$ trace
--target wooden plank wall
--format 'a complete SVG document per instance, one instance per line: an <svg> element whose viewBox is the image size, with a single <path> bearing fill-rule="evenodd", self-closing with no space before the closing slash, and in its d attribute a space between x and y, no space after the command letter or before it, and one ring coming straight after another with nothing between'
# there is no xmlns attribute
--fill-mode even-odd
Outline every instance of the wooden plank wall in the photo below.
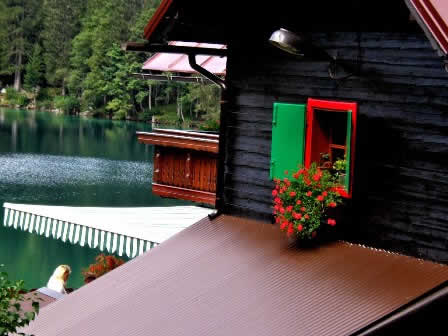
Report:
<svg viewBox="0 0 448 336"><path fill-rule="evenodd" d="M311 36L314 43L341 59L350 60L361 65L362 76L353 75L343 80L330 79L327 61L303 61L275 49L267 44L260 49L252 47L246 50L241 46L229 45L230 54L228 58L227 73L232 96L226 116L227 126L223 133L227 137L224 191L225 212L238 215L253 216L269 220L271 216L271 190L273 185L269 178L269 165L271 145L272 109L273 102L305 103L308 97L357 102L359 107L358 132L356 150L354 193L351 216L344 227L348 239L373 246L448 263L448 74L442 67L442 62L422 33L321 33Z"/></svg>

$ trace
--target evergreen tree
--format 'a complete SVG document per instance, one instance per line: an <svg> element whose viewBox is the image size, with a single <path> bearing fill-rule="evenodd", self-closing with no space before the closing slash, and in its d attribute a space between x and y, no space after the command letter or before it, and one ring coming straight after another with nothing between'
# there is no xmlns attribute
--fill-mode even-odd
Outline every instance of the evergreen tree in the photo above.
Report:
<svg viewBox="0 0 448 336"><path fill-rule="evenodd" d="M0 0L0 26L3 31L0 35L2 37L0 49L2 53L0 68L0 73L7 74L14 74L14 87L17 91L21 89L21 82L23 66L26 62L26 56L32 48L40 31L41 17L41 10L42 0Z"/></svg>
<svg viewBox="0 0 448 336"><path fill-rule="evenodd" d="M80 30L80 22L84 7L84 0L45 0L44 5L44 27L42 33L42 38L45 51L44 57L46 70L46 77L48 82L52 85L62 86L62 95L65 95L66 84L70 74L70 56L72 48L72 40Z"/></svg>
<svg viewBox="0 0 448 336"><path fill-rule="evenodd" d="M25 68L24 82L24 86L26 89L34 92L35 96L37 95L38 89L42 83L44 68L42 57L42 49L37 42L34 47L32 55L29 58Z"/></svg>

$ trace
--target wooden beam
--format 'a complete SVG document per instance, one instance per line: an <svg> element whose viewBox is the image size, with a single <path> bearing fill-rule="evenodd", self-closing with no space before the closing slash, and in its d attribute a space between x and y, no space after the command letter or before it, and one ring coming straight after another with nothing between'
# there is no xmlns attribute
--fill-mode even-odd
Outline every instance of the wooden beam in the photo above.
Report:
<svg viewBox="0 0 448 336"><path fill-rule="evenodd" d="M203 138L208 139L219 140L219 134L215 133L209 133L190 131L171 129L169 129L153 128L153 132L155 133L166 134L178 135L183 136Z"/></svg>
<svg viewBox="0 0 448 336"><path fill-rule="evenodd" d="M133 73L132 76L138 78L140 78L146 80L167 81L183 82L192 83L199 83L214 84L212 81L204 77L199 77L197 76L191 77L175 75L153 74L139 73Z"/></svg>
<svg viewBox="0 0 448 336"><path fill-rule="evenodd" d="M177 187L155 183L152 183L152 191L153 193L163 197L187 200L195 202L203 203L208 204L215 206L216 200L216 194L214 193L184 188Z"/></svg>
<svg viewBox="0 0 448 336"><path fill-rule="evenodd" d="M127 42L121 45L122 50L126 51L147 52L158 52L169 53L201 55L222 56L227 56L227 49L206 48L182 46L162 44L139 43L137 42Z"/></svg>
<svg viewBox="0 0 448 336"><path fill-rule="evenodd" d="M172 134L161 134L154 132L149 133L143 132L137 132L138 141L145 144L150 144L167 147L171 147L189 149L214 153L219 153L219 140L196 137L192 135L185 136Z"/></svg>

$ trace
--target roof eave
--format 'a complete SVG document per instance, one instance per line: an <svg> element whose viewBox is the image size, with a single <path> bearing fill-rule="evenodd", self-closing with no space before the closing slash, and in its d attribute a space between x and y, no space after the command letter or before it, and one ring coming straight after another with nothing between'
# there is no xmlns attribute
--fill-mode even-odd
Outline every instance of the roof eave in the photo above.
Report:
<svg viewBox="0 0 448 336"><path fill-rule="evenodd" d="M441 57L447 57L448 53L448 40L445 36L448 32L448 26L441 17L436 9L429 1L425 1L425 7L420 0L405 0L405 2L412 14L430 41L431 45L436 49ZM447 31L445 33L441 28L445 27Z"/></svg>
<svg viewBox="0 0 448 336"><path fill-rule="evenodd" d="M151 39L152 35L171 6L174 0L162 0L161 4L159 6L151 19L146 26L144 30L144 37L147 41Z"/></svg>

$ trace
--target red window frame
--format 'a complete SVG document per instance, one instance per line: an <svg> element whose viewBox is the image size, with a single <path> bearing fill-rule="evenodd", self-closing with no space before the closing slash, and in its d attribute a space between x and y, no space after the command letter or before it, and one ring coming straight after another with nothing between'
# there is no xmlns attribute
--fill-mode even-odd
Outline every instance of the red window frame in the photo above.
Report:
<svg viewBox="0 0 448 336"><path fill-rule="evenodd" d="M355 152L356 136L357 114L357 103L323 100L309 98L307 104L307 124L306 137L305 160L305 167L309 168L311 164L312 150L313 129L314 123L314 110L318 109L339 112L352 111L351 130L350 153L350 179L349 183L350 187L348 191L344 192L343 196L350 198L352 197L353 188L354 166Z"/></svg>

